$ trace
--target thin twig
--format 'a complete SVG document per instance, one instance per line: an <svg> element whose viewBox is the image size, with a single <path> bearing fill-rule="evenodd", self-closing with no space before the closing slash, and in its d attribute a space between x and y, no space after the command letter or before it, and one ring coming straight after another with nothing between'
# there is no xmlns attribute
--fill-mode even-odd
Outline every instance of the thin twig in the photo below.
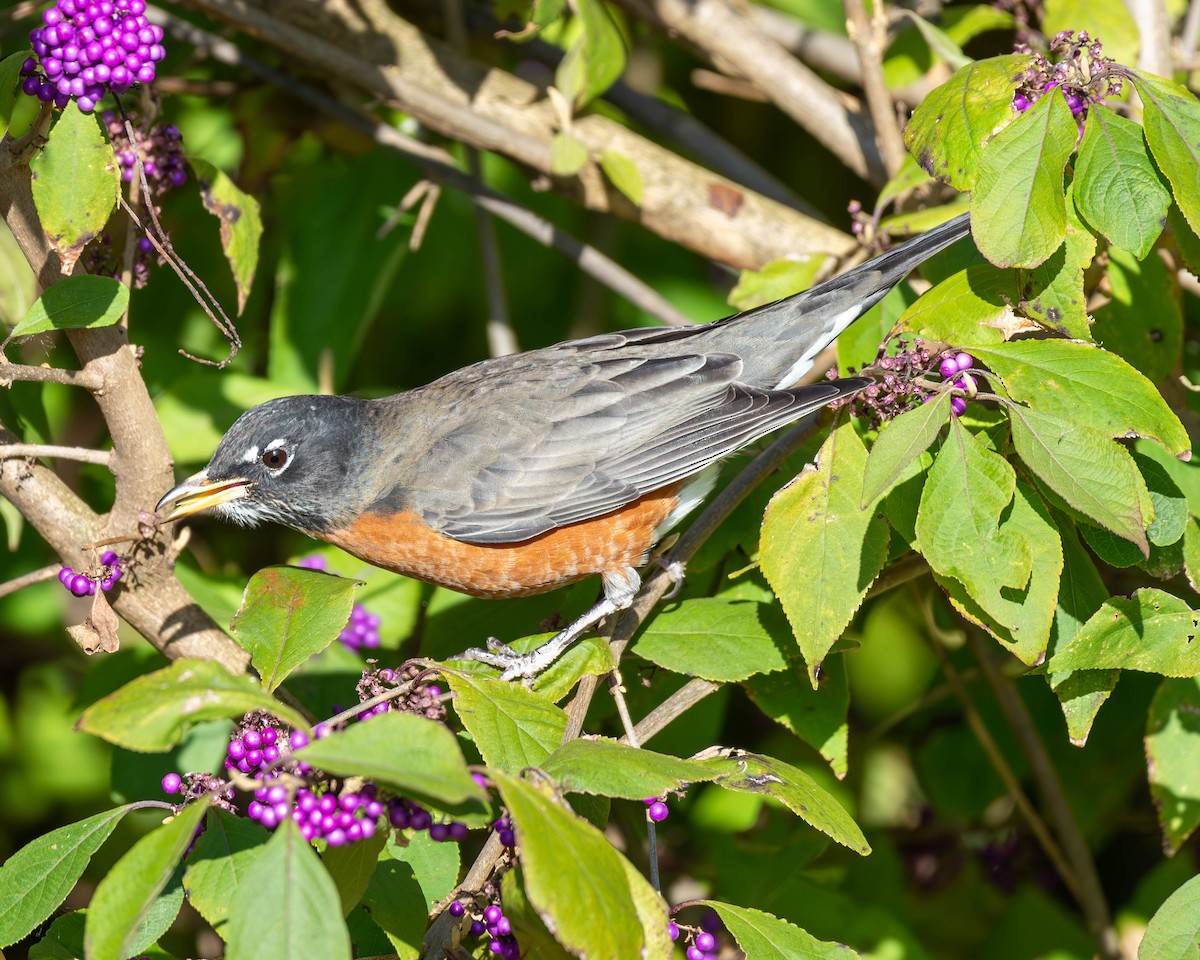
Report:
<svg viewBox="0 0 1200 960"><path fill-rule="evenodd" d="M895 174L905 159L906 153L893 101L883 76L882 55L888 40L885 21L878 15L873 21L867 14L863 0L843 0L848 19L851 37L855 44L862 73L862 84L875 129L875 134L889 177ZM877 12L882 16L882 5L876 5Z"/></svg>
<svg viewBox="0 0 1200 960"><path fill-rule="evenodd" d="M1104 960L1119 960L1121 953L1109 910L1090 850L1072 810L1058 774L1026 706L1018 694L1012 682L997 669L994 653L979 630L967 629L968 643L984 677L1029 763L1031 773L1058 835L1074 881L1070 886L1084 914L1086 922Z"/></svg>
<svg viewBox="0 0 1200 960"><path fill-rule="evenodd" d="M423 143L354 110L313 87L247 56L236 46L177 18L155 11L152 19L192 45L204 48L217 60L244 68L369 136L382 145L401 153L420 166L429 178L466 194L480 207L541 243L567 256L583 271L662 323L670 325L687 325L692 321L659 293L599 251L573 237L550 222L491 189L455 166L446 152Z"/></svg>
<svg viewBox="0 0 1200 960"><path fill-rule="evenodd" d="M61 564L52 564L7 581L0 585L0 598L8 596L28 586L54 579L62 568Z"/></svg>
<svg viewBox="0 0 1200 960"><path fill-rule="evenodd" d="M78 387L94 392L101 390L104 385L102 379L89 371L74 370L45 366L14 364L0 358L0 387L7 387L16 382L32 382L55 383Z"/></svg>
<svg viewBox="0 0 1200 960"><path fill-rule="evenodd" d="M39 458L43 457L110 466L112 458L111 451L89 449L78 447L43 444L19 443L0 445L0 460L12 458L28 457Z"/></svg>

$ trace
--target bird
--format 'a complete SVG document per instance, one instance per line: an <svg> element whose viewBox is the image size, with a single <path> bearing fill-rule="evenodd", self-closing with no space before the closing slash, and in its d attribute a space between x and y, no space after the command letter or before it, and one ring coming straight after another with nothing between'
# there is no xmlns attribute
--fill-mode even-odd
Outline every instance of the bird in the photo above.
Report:
<svg viewBox="0 0 1200 960"><path fill-rule="evenodd" d="M970 232L966 213L806 291L713 323L625 330L484 360L409 391L376 400L324 394L273 399L242 414L224 435L207 465L166 493L155 508L164 523L209 510L239 525L277 522L335 545L369 564L478 597L504 598L541 593L598 574L602 581L600 600L543 645L523 655L493 638L459 656L497 666L502 680L535 677L599 620L631 605L655 545L711 492L721 460L769 433L866 387L872 380L858 376L797 386L819 353L913 269Z"/></svg>

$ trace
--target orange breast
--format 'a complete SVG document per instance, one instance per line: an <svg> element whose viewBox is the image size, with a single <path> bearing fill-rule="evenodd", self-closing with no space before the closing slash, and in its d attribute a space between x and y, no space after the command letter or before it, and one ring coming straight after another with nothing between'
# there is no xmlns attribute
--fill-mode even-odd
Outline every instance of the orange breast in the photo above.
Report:
<svg viewBox="0 0 1200 960"><path fill-rule="evenodd" d="M541 593L606 570L642 566L653 543L654 531L679 503L674 486L646 496L608 515L558 528L521 543L486 545L464 543L435 532L415 514L407 511L388 515L366 514L344 529L313 534L376 566L479 597L510 597Z"/></svg>

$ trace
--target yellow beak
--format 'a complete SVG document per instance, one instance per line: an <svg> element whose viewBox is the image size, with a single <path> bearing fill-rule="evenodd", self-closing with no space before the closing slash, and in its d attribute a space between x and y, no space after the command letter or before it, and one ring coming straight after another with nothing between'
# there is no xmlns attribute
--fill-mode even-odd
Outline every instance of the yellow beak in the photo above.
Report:
<svg viewBox="0 0 1200 960"><path fill-rule="evenodd" d="M155 508L158 513L167 505L174 504L167 516L161 518L162 522L176 520L234 500L248 496L252 481L243 478L221 481L213 481L208 478L203 470L179 484L162 497Z"/></svg>

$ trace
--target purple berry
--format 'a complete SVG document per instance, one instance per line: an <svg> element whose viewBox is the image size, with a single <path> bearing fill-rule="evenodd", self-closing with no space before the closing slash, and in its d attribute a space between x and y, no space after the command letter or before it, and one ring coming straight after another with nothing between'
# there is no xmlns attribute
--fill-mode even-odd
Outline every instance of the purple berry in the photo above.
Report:
<svg viewBox="0 0 1200 960"><path fill-rule="evenodd" d="M964 371L972 367L974 360L973 356L968 353L960 352L954 359L958 371Z"/></svg>
<svg viewBox="0 0 1200 960"><path fill-rule="evenodd" d="M432 840L440 842L448 839L449 835L449 825L444 823L432 823L429 828L429 835Z"/></svg>
<svg viewBox="0 0 1200 960"><path fill-rule="evenodd" d="M665 802L659 801L655 801L648 809L648 815L651 820L655 822L660 822L666 819L669 814L669 810Z"/></svg>
<svg viewBox="0 0 1200 960"><path fill-rule="evenodd" d="M947 357L940 362L939 367L939 372L943 378L948 379L953 378L959 371L955 359L951 357Z"/></svg>
<svg viewBox="0 0 1200 960"><path fill-rule="evenodd" d="M451 840L458 841L465 839L468 834L468 829L466 823L454 822L449 825L449 836Z"/></svg>
<svg viewBox="0 0 1200 960"><path fill-rule="evenodd" d="M696 946L692 945L687 948L685 955L688 960L707 960L705 953Z"/></svg>
<svg viewBox="0 0 1200 960"><path fill-rule="evenodd" d="M26 95L38 97L41 83L36 76L31 76L26 78L22 83L22 90Z"/></svg>
<svg viewBox="0 0 1200 960"><path fill-rule="evenodd" d="M487 907L484 912L484 918L487 923L493 924L498 923L503 916L502 908L499 905L493 904Z"/></svg>
<svg viewBox="0 0 1200 960"><path fill-rule="evenodd" d="M716 939L711 932L705 931L697 935L694 945L704 952L709 952L715 949L716 945Z"/></svg>
<svg viewBox="0 0 1200 960"><path fill-rule="evenodd" d="M461 902L455 901L449 906L448 910L451 916L458 918L464 916L465 912L465 907Z"/></svg>
<svg viewBox="0 0 1200 960"><path fill-rule="evenodd" d="M956 396L951 398L951 413L956 416L960 416L966 411L967 402L965 398Z"/></svg>
<svg viewBox="0 0 1200 960"><path fill-rule="evenodd" d="M347 837L345 831L340 828L336 827L327 833L325 839L328 844L335 847L345 845L347 841Z"/></svg>
<svg viewBox="0 0 1200 960"><path fill-rule="evenodd" d="M71 593L78 597L82 597L88 595L89 591L89 586L92 582L85 576L77 574L72 578L69 587Z"/></svg>
<svg viewBox="0 0 1200 960"><path fill-rule="evenodd" d="M499 839L503 846L510 848L516 847L516 841L515 832L510 829L499 831Z"/></svg>
<svg viewBox="0 0 1200 960"><path fill-rule="evenodd" d="M119 561L119 557L113 550L108 550L103 553L100 558L101 564L110 566L115 564Z"/></svg>
<svg viewBox="0 0 1200 960"><path fill-rule="evenodd" d="M512 930L510 918L502 916L496 923L497 934L502 937L511 935Z"/></svg>
<svg viewBox="0 0 1200 960"><path fill-rule="evenodd" d="M306 733L301 730L294 730L289 737L289 742L292 749L298 750L308 745L309 739Z"/></svg>
<svg viewBox="0 0 1200 960"><path fill-rule="evenodd" d="M674 921L670 921L668 925L668 933L670 941L677 941L679 934L679 930L678 926Z"/></svg>
<svg viewBox="0 0 1200 960"><path fill-rule="evenodd" d="M260 801L256 800L251 800L247 807L247 815L252 819L259 820L264 809L266 809Z"/></svg>
<svg viewBox="0 0 1200 960"><path fill-rule="evenodd" d="M178 773L171 772L167 774L162 778L161 785L164 792L170 794L174 794L178 793L182 784L182 779Z"/></svg>
<svg viewBox="0 0 1200 960"><path fill-rule="evenodd" d="M69 567L63 567L58 574L58 578L69 590L69 583L74 575L73 569Z"/></svg>
<svg viewBox="0 0 1200 960"><path fill-rule="evenodd" d="M256 749L261 747L262 743L262 736L258 731L250 730L245 733L242 738L245 745L248 749Z"/></svg>
<svg viewBox="0 0 1200 960"><path fill-rule="evenodd" d="M231 741L227 748L227 755L235 761L243 759L246 755L246 750L245 745L242 739L238 738Z"/></svg>

